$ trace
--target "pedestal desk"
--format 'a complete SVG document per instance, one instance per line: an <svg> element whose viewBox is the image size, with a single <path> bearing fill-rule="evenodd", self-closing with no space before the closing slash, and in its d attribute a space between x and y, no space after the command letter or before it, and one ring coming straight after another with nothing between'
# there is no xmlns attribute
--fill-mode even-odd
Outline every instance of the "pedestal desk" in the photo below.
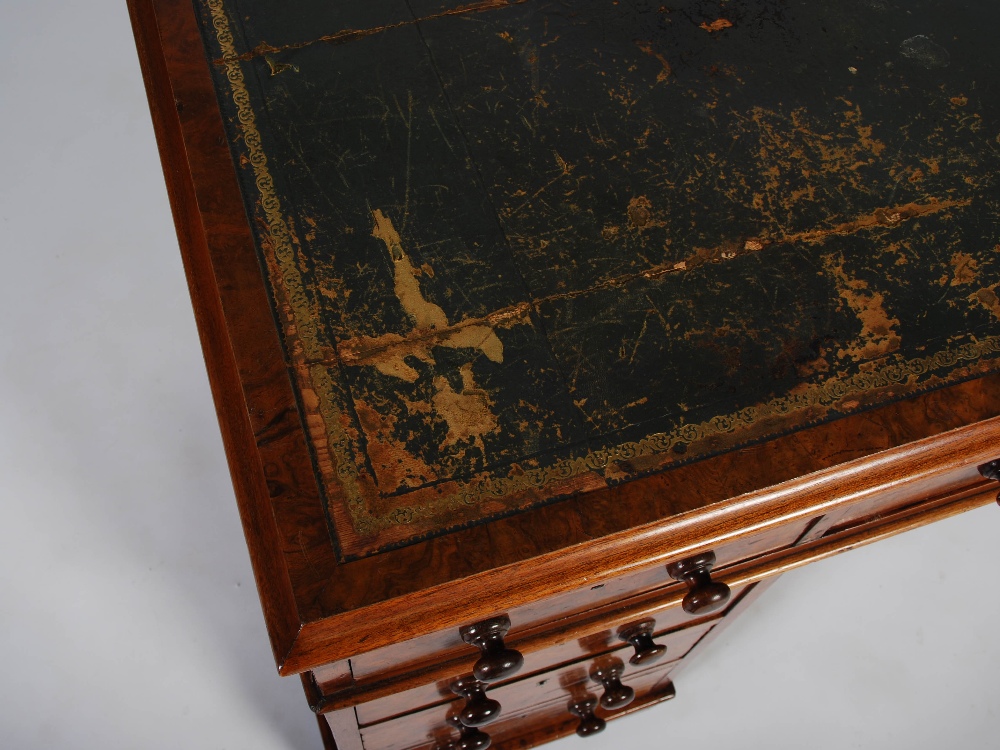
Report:
<svg viewBox="0 0 1000 750"><path fill-rule="evenodd" d="M242 520L279 673L300 676L327 746L347 750L524 748L572 733L599 733L608 720L673 698L678 671L783 571L994 501L1000 476L1000 191L998 62L987 34L1000 20L997 4L857 2L827 10L820 3L461 0L129 0L175 221Z"/></svg>

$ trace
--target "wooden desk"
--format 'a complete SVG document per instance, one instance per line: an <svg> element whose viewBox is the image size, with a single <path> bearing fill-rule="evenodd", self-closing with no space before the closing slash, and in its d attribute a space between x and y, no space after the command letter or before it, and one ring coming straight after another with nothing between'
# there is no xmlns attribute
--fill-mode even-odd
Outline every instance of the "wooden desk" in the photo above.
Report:
<svg viewBox="0 0 1000 750"><path fill-rule="evenodd" d="M820 10L766 2L670 8L639 3L406 2L280 4L261 0L135 0L130 3L167 182L231 469L279 672L300 675L329 745L341 748L483 747L483 730L450 725L466 705L450 689L477 661L476 634L489 632L476 672L504 708L487 729L495 746L526 747L670 698L677 671L782 571L992 501L1000 434L1000 346L997 109L985 34L992 8L974 14L923 2L904 19L873 5L849 21L830 22ZM490 718L496 707L467 683L467 724ZM629 646L621 630L646 623L667 653L661 654L640 629Z"/></svg>

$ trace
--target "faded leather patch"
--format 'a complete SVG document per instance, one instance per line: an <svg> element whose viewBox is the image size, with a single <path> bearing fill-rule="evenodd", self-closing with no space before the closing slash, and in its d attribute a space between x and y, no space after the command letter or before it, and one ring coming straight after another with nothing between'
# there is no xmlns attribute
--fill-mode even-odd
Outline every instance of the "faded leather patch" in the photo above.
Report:
<svg viewBox="0 0 1000 750"><path fill-rule="evenodd" d="M982 84L1000 74L986 30L1000 20L1000 6L985 7L976 23L929 0L909 3L909 21L934 32L915 43L882 3L857 2L833 24L820 6L742 1L670 8L653 4L411 1L344 4L303 1L299 18L283 14L273 0L198 0L219 95L263 265L273 297L339 550L345 558L365 555L813 425L1000 368L1000 93Z"/></svg>

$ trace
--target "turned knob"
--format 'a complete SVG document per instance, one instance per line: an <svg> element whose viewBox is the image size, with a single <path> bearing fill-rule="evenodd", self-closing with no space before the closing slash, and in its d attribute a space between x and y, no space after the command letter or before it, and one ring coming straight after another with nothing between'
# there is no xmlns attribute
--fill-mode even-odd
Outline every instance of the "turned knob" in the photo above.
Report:
<svg viewBox="0 0 1000 750"><path fill-rule="evenodd" d="M630 704L635 699L635 692L632 688L622 684L621 679L624 669L624 665L618 658L604 662L599 662L592 667L590 673L591 679L603 685L604 691L600 698L600 705L607 710L612 711L622 708Z"/></svg>
<svg viewBox="0 0 1000 750"><path fill-rule="evenodd" d="M730 598L731 590L726 584L712 580L710 572L717 559L714 552L709 551L666 566L669 576L686 584L690 590L683 600L683 609L690 614L706 614L722 608Z"/></svg>
<svg viewBox="0 0 1000 750"><path fill-rule="evenodd" d="M982 476L990 480L996 481L1000 481L1000 458L989 462L978 467L978 470Z"/></svg>
<svg viewBox="0 0 1000 750"><path fill-rule="evenodd" d="M993 481L1000 481L1000 458L989 462L978 467L978 470L983 477ZM1000 493L998 493L996 500L999 506L1000 504Z"/></svg>
<svg viewBox="0 0 1000 750"><path fill-rule="evenodd" d="M481 656L472 669L477 680L484 682L494 682L510 676L517 672L523 664L523 656L517 651L506 647L503 638L511 627L510 619L504 615L460 628L461 637L467 643L480 649Z"/></svg>
<svg viewBox="0 0 1000 750"><path fill-rule="evenodd" d="M458 715L463 725L467 727L477 727L485 725L493 721L499 717L501 710L500 702L487 697L486 692L487 684L476 679L471 675L457 679L451 683L450 688L452 692L466 699L466 704Z"/></svg>
<svg viewBox="0 0 1000 750"><path fill-rule="evenodd" d="M450 742L444 746L439 745L437 750L485 750L491 746L491 737L477 728L465 726L458 715L446 718L448 724L458 729L460 735L458 739Z"/></svg>
<svg viewBox="0 0 1000 750"><path fill-rule="evenodd" d="M630 664L637 666L653 663L661 658L667 651L667 647L660 644L656 644L653 639L653 632L655 625L654 620L646 620L638 623L620 628L617 637L633 646L635 653L629 660Z"/></svg>
<svg viewBox="0 0 1000 750"><path fill-rule="evenodd" d="M594 710L598 704L595 698L588 698L584 700L571 702L568 707L570 713L582 719L576 730L576 734L581 737L587 737L599 733L604 730L606 723L604 720L594 715Z"/></svg>

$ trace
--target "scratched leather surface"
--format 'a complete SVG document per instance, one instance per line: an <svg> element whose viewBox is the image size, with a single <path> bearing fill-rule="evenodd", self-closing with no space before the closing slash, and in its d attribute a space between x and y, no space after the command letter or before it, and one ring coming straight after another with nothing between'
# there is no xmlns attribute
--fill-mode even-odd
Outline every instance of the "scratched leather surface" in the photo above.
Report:
<svg viewBox="0 0 1000 750"><path fill-rule="evenodd" d="M1000 6L986 0L960 4L859 0L834 4L778 2L529 2L196 0L243 188L340 549L345 558L361 555L692 460L996 369L1000 361L999 94L993 42Z"/></svg>

